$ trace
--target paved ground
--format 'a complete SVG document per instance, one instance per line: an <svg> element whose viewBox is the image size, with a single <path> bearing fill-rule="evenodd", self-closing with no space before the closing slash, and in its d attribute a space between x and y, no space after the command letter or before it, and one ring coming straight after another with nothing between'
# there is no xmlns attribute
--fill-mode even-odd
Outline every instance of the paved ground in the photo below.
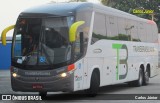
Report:
<svg viewBox="0 0 160 103"><path fill-rule="evenodd" d="M8 70L0 70L0 77L9 77L10 75L10 71Z"/></svg>
<svg viewBox="0 0 160 103"><path fill-rule="evenodd" d="M48 97L44 100L42 101L0 101L0 103L39 103L52 103L53 101L57 103L57 102L66 103L66 102L69 103L98 103L96 102L105 103L160 103L160 100L135 100L134 100L136 95L138 97L143 96L144 98L144 96L148 97L149 96L156 96L160 99L160 75L150 79L150 83L148 86L136 87L131 87L126 84L122 84L111 86L106 86L101 88L99 93L100 94L95 97L85 97L87 96L82 93L84 92L66 93L65 94L59 93L57 94L53 93L49 93ZM13 92L11 89L10 79L10 75L9 71L0 71L0 94L20 94L33 95L37 95L37 93L31 94L33 93ZM133 100L120 100L123 99L128 99L126 98L130 98ZM111 100L112 99L114 100Z"/></svg>

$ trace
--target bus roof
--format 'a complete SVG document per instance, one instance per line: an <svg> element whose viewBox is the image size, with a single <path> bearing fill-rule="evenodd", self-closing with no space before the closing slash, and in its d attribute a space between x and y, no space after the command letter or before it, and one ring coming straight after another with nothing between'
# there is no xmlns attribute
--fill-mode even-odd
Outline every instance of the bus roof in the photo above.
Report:
<svg viewBox="0 0 160 103"><path fill-rule="evenodd" d="M92 10L98 9L105 12L107 14L115 16L122 17L130 19L133 19L138 21L142 21L148 23L148 20L146 19L141 18L136 16L119 10L109 7L98 4L96 4L85 2L70 2L68 3L50 3L43 5L35 7L33 7L24 11L23 13L22 11L22 14L27 13L34 13L53 15L51 16L56 15L63 16L72 15L73 15L73 13L82 9L86 9L89 8Z"/></svg>
<svg viewBox="0 0 160 103"><path fill-rule="evenodd" d="M63 16L70 15L74 15L71 13L75 13L73 12L80 10L81 8L85 8L83 9L91 7L94 5L92 3L88 3L78 2L79 3L75 2L70 2L72 3L49 3L44 5L33 7L28 9L21 13L36 13L43 14L56 15Z"/></svg>

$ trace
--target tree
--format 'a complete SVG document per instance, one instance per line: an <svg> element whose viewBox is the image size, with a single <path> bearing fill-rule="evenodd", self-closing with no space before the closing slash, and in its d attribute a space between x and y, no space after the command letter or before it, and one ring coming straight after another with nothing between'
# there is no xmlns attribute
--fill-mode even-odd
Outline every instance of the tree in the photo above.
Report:
<svg viewBox="0 0 160 103"><path fill-rule="evenodd" d="M157 24L160 32L160 12L159 14L160 10L160 0L100 0L102 4L103 4L107 6L108 6L124 11L134 15L136 15L143 18L150 19L152 18L151 15L147 14L134 14L133 11L135 9L143 9L154 10L154 15L155 13L154 20Z"/></svg>

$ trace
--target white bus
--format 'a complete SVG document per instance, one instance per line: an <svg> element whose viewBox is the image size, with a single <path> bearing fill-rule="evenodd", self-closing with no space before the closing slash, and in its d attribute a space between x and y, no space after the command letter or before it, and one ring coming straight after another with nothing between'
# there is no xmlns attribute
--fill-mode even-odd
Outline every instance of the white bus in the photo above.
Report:
<svg viewBox="0 0 160 103"><path fill-rule="evenodd" d="M94 95L98 92L99 87L126 82L134 86L138 86L147 85L150 77L153 77L157 75L158 65L158 32L156 23L154 21L143 19L133 15L108 7L90 3L59 3L53 4L51 3L26 10L19 15L16 25L11 26L5 29L2 34L3 44L5 44L5 35L10 29L14 28L14 32L12 46L11 69L11 83L13 91L32 92L38 92L44 96L49 92L64 91L64 92L84 90L89 94Z"/></svg>

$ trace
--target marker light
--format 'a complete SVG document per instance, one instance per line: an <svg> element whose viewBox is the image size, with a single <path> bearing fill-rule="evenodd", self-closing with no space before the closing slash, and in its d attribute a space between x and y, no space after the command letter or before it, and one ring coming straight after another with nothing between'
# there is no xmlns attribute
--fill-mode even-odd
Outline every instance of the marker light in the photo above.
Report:
<svg viewBox="0 0 160 103"><path fill-rule="evenodd" d="M75 69L75 65L73 64L72 64L68 66L67 70L70 71Z"/></svg>
<svg viewBox="0 0 160 103"><path fill-rule="evenodd" d="M16 78L18 76L16 75L18 74L14 73L11 75Z"/></svg>
<svg viewBox="0 0 160 103"><path fill-rule="evenodd" d="M68 75L66 73L62 73L61 76L62 77L66 77Z"/></svg>
<svg viewBox="0 0 160 103"><path fill-rule="evenodd" d="M151 20L148 20L148 23L151 24L155 24L155 22Z"/></svg>

